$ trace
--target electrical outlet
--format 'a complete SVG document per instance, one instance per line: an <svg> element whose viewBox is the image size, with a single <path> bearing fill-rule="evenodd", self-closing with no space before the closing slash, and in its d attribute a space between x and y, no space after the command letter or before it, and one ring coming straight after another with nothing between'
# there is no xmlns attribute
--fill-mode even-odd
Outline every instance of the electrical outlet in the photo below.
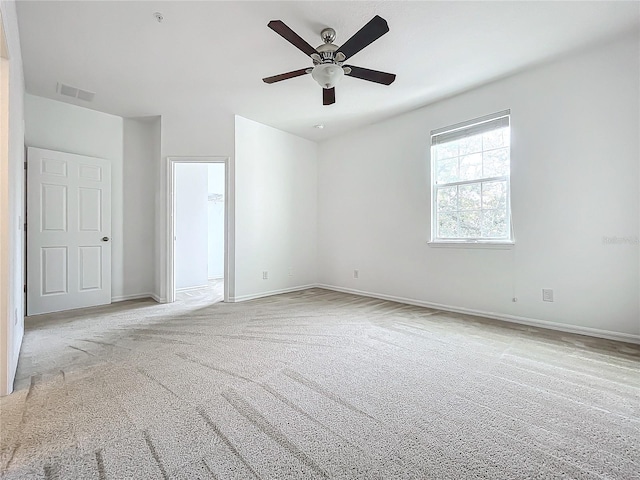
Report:
<svg viewBox="0 0 640 480"><path fill-rule="evenodd" d="M268 271L263 271L263 280L267 280L268 278Z"/></svg>
<svg viewBox="0 0 640 480"><path fill-rule="evenodd" d="M542 300L546 302L552 302L554 301L553 290L551 289L542 289Z"/></svg>
<svg viewBox="0 0 640 480"><path fill-rule="evenodd" d="M354 269L353 273L353 277L354 279L358 279L359 277L359 270L355 269Z"/></svg>
<svg viewBox="0 0 640 480"><path fill-rule="evenodd" d="M293 267L290 267L288 271L288 276L291 277L293 276Z"/></svg>

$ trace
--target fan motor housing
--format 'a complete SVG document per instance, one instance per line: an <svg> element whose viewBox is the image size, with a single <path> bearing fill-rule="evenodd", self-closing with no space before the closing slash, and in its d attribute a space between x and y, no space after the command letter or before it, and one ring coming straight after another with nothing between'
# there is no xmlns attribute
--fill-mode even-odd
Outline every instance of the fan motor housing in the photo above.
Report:
<svg viewBox="0 0 640 480"><path fill-rule="evenodd" d="M334 53L339 47L331 43L326 43L321 45L316 48L317 51L320 55L322 59L322 63L334 63Z"/></svg>

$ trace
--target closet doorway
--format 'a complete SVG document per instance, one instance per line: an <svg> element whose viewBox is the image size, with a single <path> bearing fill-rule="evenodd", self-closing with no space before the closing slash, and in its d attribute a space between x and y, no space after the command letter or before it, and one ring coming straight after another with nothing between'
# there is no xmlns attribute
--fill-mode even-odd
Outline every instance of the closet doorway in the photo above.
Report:
<svg viewBox="0 0 640 480"><path fill-rule="evenodd" d="M228 161L226 157L183 158L171 157L170 162L170 188L171 212L170 219L171 241L169 245L169 275L171 282L168 301L183 301L191 303L211 304L228 299L226 285L228 280L225 274L227 267L227 195Z"/></svg>

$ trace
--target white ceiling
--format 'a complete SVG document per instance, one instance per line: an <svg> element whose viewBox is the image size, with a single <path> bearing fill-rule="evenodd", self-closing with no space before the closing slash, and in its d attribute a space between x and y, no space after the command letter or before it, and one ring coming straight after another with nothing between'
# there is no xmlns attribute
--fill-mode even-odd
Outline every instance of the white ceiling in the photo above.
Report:
<svg viewBox="0 0 640 480"><path fill-rule="evenodd" d="M85 1L81 2L19 1L18 14L27 92L127 117L216 109L237 114L317 141L429 103L575 50L640 27L640 2L393 2L389 1L349 2L310 1L288 2ZM322 43L318 32L327 25L337 30L336 44L340 45L377 13L387 20L391 31L352 58L348 63L398 74L395 83L388 87L347 77L336 88L337 104L323 107L321 88L307 75L267 86L261 78L310 66L310 59L266 26L271 19L280 19L315 47ZM57 81L97 93L91 104L56 94ZM158 23L152 14L157 11L164 13L164 23ZM313 129L313 124L326 124L325 130Z"/></svg>

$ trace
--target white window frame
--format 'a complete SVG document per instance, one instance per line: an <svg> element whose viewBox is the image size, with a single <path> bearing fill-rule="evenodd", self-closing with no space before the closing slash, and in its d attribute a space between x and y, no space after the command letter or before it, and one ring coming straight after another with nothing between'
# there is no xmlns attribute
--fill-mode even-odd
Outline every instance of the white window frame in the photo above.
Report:
<svg viewBox="0 0 640 480"><path fill-rule="evenodd" d="M428 243L432 246L460 247L508 248L515 244L513 232L511 214L511 187L510 183L511 169L511 140L509 144L509 174L500 176L473 179L442 184L436 184L436 179L434 147L435 147L434 138L440 136L462 130L471 130L475 127L482 128L482 124L495 121L505 117L509 126L509 131L511 136L511 127L510 110L506 110L446 127L431 131L430 138L431 194L431 237ZM437 210L437 187L449 187L503 180L506 184L506 196L507 236L494 238L486 237L479 237L475 238L469 237L452 238L448 237L437 237L437 223L438 219ZM466 136L471 136L471 132Z"/></svg>

